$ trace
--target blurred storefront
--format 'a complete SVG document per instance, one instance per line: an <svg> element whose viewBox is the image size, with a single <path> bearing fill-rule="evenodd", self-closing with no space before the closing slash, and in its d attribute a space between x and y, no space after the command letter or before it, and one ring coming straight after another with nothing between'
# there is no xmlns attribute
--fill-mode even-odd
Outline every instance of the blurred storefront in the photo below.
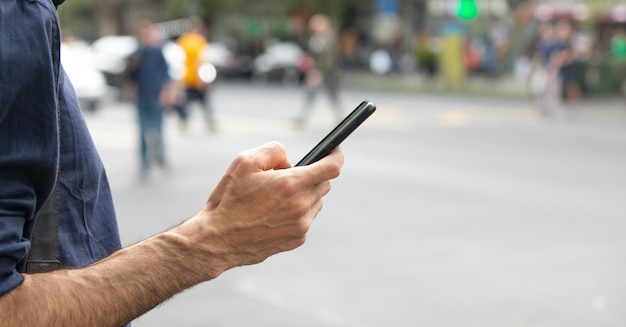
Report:
<svg viewBox="0 0 626 327"><path fill-rule="evenodd" d="M89 40L104 34L131 34L136 17L150 15L161 21L168 21L195 15L203 17L210 25L209 38L229 45L239 52L256 55L275 42L290 41L304 46L307 40L306 21L312 14L325 13L334 19L340 44L339 55L344 70L371 70L370 61L372 54L386 53L390 60L389 68L381 71L385 73L412 74L418 72L431 76L441 76L453 83L458 83L471 74L495 77L514 74L530 60L538 24L546 21L569 20L577 32L576 46L580 48L577 75L588 93L613 93L621 90L621 79L626 53L626 41L621 42L622 30L626 31L626 0L364 0L259 0L252 2L241 0L219 1L197 0L177 1L171 0L97 1L88 15L88 0L70 1L61 13L65 18L62 23L70 33ZM97 22L98 30L91 25L80 21L80 17ZM83 15L71 15L74 9Z"/></svg>
<svg viewBox="0 0 626 327"><path fill-rule="evenodd" d="M624 92L624 77L626 74L626 4L620 4L598 12L594 19L592 26L595 41L595 48L596 52L589 62L586 68L586 77L585 82L590 91L601 94L612 94Z"/></svg>
<svg viewBox="0 0 626 327"><path fill-rule="evenodd" d="M576 56L576 62L574 68L574 74L584 93L590 96L603 95L616 95L624 92L624 75L626 71L626 5L615 1L562 1L541 1L533 4L533 17L536 22L549 22L566 21L573 25L575 31L572 43Z"/></svg>

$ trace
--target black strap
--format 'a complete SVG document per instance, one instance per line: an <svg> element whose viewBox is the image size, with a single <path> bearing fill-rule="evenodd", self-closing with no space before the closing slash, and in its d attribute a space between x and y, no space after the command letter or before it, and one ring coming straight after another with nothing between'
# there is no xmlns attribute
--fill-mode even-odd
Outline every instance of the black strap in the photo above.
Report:
<svg viewBox="0 0 626 327"><path fill-rule="evenodd" d="M31 249L30 256L27 262L26 273L36 273L49 271L57 269L61 267L58 257L58 232L59 210L59 178L57 177L54 188L49 198L40 211L37 217L31 241Z"/></svg>
<svg viewBox="0 0 626 327"><path fill-rule="evenodd" d="M48 199L41 209L36 218L35 224L31 240L31 251L26 266L26 273L37 273L51 271L62 267L58 258L58 234L59 212L59 198L60 162L60 143L61 125L60 108L57 103L57 135L58 139L57 172L54 187Z"/></svg>

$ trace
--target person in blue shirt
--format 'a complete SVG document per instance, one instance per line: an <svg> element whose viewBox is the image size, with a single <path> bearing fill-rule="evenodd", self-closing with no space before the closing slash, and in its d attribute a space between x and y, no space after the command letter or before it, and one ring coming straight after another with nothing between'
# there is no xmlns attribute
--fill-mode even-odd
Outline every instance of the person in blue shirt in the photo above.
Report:
<svg viewBox="0 0 626 327"><path fill-rule="evenodd" d="M536 45L530 77L530 84L533 94L534 101L541 114L547 117L553 114L560 102L561 81L559 74L561 65L560 54L564 47L564 43L560 40L552 23L548 22L543 22L538 29L538 39Z"/></svg>
<svg viewBox="0 0 626 327"><path fill-rule="evenodd" d="M140 138L140 157L141 163L140 170L141 178L146 179L153 160L161 167L165 167L165 149L163 135L163 113L162 98L172 84L170 84L169 67L164 55L161 42L157 38L152 22L148 19L141 19L138 25L138 33L139 48L128 60L128 70L135 84Z"/></svg>
<svg viewBox="0 0 626 327"><path fill-rule="evenodd" d="M343 158L340 148L313 165L292 168L283 146L274 142L239 153L211 193L204 207L190 219L175 227L129 247L121 248L114 208L105 170L83 120L75 93L60 64L60 32L56 8L63 0L1 0L0 5L0 315L3 326L122 326L179 292L200 283L217 277L230 268L262 262L271 255L296 248L304 243L307 231L322 206L322 199L330 190L330 180L340 175ZM46 221L43 207L58 215L58 268L35 274L27 269L34 252L33 228Z"/></svg>

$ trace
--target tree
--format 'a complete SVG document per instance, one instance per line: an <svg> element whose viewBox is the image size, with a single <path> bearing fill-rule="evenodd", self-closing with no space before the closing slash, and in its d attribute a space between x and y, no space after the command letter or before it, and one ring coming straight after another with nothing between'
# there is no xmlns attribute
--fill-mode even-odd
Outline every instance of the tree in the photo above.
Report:
<svg viewBox="0 0 626 327"><path fill-rule="evenodd" d="M59 16L63 30L65 35L74 35L82 39L92 39L102 35L119 34L123 27L122 6L128 1L120 0L74 0L66 1L59 9Z"/></svg>
<svg viewBox="0 0 626 327"><path fill-rule="evenodd" d="M97 14L98 12L98 29L100 35L110 35L119 34L124 27L122 13L123 5L122 7L123 0L93 0L94 9Z"/></svg>

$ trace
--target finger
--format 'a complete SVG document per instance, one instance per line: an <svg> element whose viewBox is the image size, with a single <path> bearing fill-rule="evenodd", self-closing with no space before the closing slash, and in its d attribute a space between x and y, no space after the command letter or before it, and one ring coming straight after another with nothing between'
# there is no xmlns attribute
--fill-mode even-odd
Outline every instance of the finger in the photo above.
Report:
<svg viewBox="0 0 626 327"><path fill-rule="evenodd" d="M331 189L331 185L330 181L324 181L316 186L316 188L320 198L323 197L329 193Z"/></svg>
<svg viewBox="0 0 626 327"><path fill-rule="evenodd" d="M290 168L293 166L289 159L288 159L285 147L281 143L277 142L272 142L267 145L275 152L273 158L272 156L273 161L266 170L269 169L285 169Z"/></svg>
<svg viewBox="0 0 626 327"><path fill-rule="evenodd" d="M291 164L287 158L285 149L279 142L271 142L264 145L239 153L233 161L225 174L214 188L207 202L210 207L216 207L219 203L223 194L232 180L234 176L243 176L251 172L254 172L275 169L283 169L291 167Z"/></svg>
<svg viewBox="0 0 626 327"><path fill-rule="evenodd" d="M304 183L318 184L324 181L338 177L341 171L344 161L343 153L340 147L337 147L327 156L316 162L306 166L296 167L305 172L302 177Z"/></svg>
<svg viewBox="0 0 626 327"><path fill-rule="evenodd" d="M270 142L253 150L256 159L257 169L261 171L271 170L276 169L284 169L289 168L292 166L290 162L287 157L286 150L283 145L277 142Z"/></svg>
<svg viewBox="0 0 626 327"><path fill-rule="evenodd" d="M335 166L327 171L329 175L325 179L332 179L338 177L340 173L342 167L344 163L344 157L342 149L339 145L328 155L323 158L317 162L312 165L318 164L321 165Z"/></svg>
<svg viewBox="0 0 626 327"><path fill-rule="evenodd" d="M239 153L232 162L227 173L233 173L245 175L252 172L257 172L278 169L290 168L291 164L287 157L285 148L279 142L271 142L261 146Z"/></svg>

